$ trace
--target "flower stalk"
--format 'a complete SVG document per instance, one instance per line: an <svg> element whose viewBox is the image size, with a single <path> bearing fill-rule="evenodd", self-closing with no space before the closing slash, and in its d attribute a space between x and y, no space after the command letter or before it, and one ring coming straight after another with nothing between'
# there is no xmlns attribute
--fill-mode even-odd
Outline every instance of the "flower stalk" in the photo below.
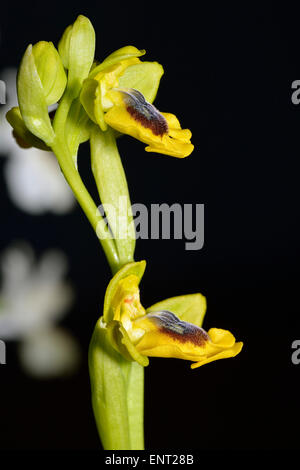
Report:
<svg viewBox="0 0 300 470"><path fill-rule="evenodd" d="M107 336L107 332L100 318L94 330L89 349L89 366L92 395L92 404L98 431L105 450L144 450L143 418L144 406L144 368L137 363L126 360L112 347Z"/></svg>
<svg viewBox="0 0 300 470"><path fill-rule="evenodd" d="M93 125L90 138L91 154L91 167L105 214L115 241L119 262L119 270L124 264L134 261L135 239L135 232L130 199L126 177L118 150L114 131L111 128L104 132L97 126Z"/></svg>
<svg viewBox="0 0 300 470"><path fill-rule="evenodd" d="M108 228L103 219L95 203L91 197L74 165L70 154L65 144L58 138L56 138L51 147L56 156L61 169L77 200L88 219L92 227L97 234L109 264L113 273L117 271L120 263L118 254L114 242L111 238Z"/></svg>

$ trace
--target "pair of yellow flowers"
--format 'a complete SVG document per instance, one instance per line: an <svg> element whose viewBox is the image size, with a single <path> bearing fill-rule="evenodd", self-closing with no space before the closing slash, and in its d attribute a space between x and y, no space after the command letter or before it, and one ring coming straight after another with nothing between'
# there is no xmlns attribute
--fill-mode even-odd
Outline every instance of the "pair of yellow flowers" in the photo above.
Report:
<svg viewBox="0 0 300 470"><path fill-rule="evenodd" d="M243 343L235 341L234 336L228 331L212 327L208 332L201 328L206 308L205 298L200 294L181 296L165 300L145 310L140 302L138 285L145 268L145 262L128 264L116 274L110 283L106 293L103 316L99 321L99 327L106 329L111 343L123 356L130 360L134 360L144 366L148 365L148 357L171 357L193 361L191 368L196 368L204 364L223 358L234 357L241 351ZM99 65L95 65L90 74L83 84L80 100L91 120L98 124L102 131L106 131L109 126L121 133L129 135L147 144L146 151L160 153L180 158L189 156L194 148L190 141L192 133L187 129L182 129L178 120L174 114L160 112L151 104L155 98L160 78L163 73L162 67L155 62L141 62L138 57L145 53L130 45L115 52ZM151 79L147 82L147 74Z"/></svg>
<svg viewBox="0 0 300 470"><path fill-rule="evenodd" d="M148 363L148 356L171 357L190 360L194 363L190 367L195 368L212 361L237 355L242 347L242 342L236 343L234 336L229 331L213 328L207 332L201 328L206 308L205 298L200 294L196 294L176 297L162 301L146 310L142 306L139 299L139 283L145 268L145 262L126 264L112 279L106 292L103 315L99 321L98 326L105 329L113 346L127 359L136 361L145 367ZM80 101L90 119L104 132L110 127L121 133L129 135L147 144L146 151L160 153L180 158L187 157L193 150L190 130L182 129L176 115L159 112L152 104L155 98L163 70L162 66L156 62L143 62L138 58L145 53L132 46L127 46L112 53L100 64L94 63L88 77L83 82L80 94ZM12 124L17 135L26 139L29 134L32 145L36 145L36 138L25 129L18 107L8 112L8 119ZM65 35L59 46L60 56L64 57L64 50L68 35ZM35 53L38 59L41 55L45 47L49 48L49 44L41 43ZM65 87L66 79L62 71L61 89ZM54 58L57 65L57 52Z"/></svg>

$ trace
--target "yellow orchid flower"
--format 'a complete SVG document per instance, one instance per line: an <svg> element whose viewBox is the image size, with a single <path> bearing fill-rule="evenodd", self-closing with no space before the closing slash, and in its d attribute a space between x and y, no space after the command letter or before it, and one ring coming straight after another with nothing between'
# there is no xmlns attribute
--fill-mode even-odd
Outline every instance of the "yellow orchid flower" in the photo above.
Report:
<svg viewBox="0 0 300 470"><path fill-rule="evenodd" d="M147 144L146 151L160 153L181 158L188 156L192 152L194 147L190 142L191 136L190 130L181 128L179 121L174 114L160 112L151 104L155 98L163 70L162 66L156 62L143 62L138 58L146 52L140 51L132 46L126 46L112 54L99 65L94 67L89 76L84 82L80 97L81 102L90 118L98 125L102 131L106 131L108 125L118 131L129 135Z"/></svg>
<svg viewBox="0 0 300 470"><path fill-rule="evenodd" d="M206 308L205 298L200 294L196 294L171 298L157 304L146 311L141 303L138 285L145 265L141 262L127 265L122 277L122 269L113 279L108 288L108 298L104 312L104 316L100 319L101 326L107 330L111 344L127 359L135 360L145 367L149 362L148 357L162 357L177 358L192 361L191 368L193 369L216 360L235 356L242 350L243 342L236 342L234 336L227 330L212 328L207 332L201 327ZM171 307L173 311L160 309L161 306ZM178 315L174 314L174 309Z"/></svg>

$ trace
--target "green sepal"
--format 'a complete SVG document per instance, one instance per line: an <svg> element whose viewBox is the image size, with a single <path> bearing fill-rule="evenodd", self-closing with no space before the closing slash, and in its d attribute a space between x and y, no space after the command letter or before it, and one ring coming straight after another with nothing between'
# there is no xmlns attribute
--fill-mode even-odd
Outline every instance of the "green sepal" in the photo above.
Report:
<svg viewBox="0 0 300 470"><path fill-rule="evenodd" d="M156 96L160 81L161 78L164 72L163 67L159 63L155 62L140 62L140 63L132 65L126 68L123 74L119 79L119 84L120 88L133 88L141 92L144 96L147 101L151 103L153 102Z"/></svg>
<svg viewBox="0 0 300 470"><path fill-rule="evenodd" d="M19 105L22 117L27 128L30 132L50 146L54 140L55 136L50 120L44 89L35 64L32 45L29 45L26 50L23 57L18 71L17 82L17 89Z"/></svg>
<svg viewBox="0 0 300 470"><path fill-rule="evenodd" d="M202 326L203 321L206 311L207 304L206 303L206 298L200 293L178 296L166 299L155 304L150 307L146 310L146 314L155 311L168 310L172 312L179 318L184 321L191 323L200 327Z"/></svg>
<svg viewBox="0 0 300 470"><path fill-rule="evenodd" d="M146 267L146 261L143 260L138 262L132 262L125 265L116 273L109 283L105 295L103 313L103 319L106 324L113 320L114 314L111 308L111 302L115 295L118 288L118 284L121 280L130 275L134 275L137 276L139 283L142 278Z"/></svg>
<svg viewBox="0 0 300 470"><path fill-rule="evenodd" d="M89 348L89 367L92 397L92 405L99 434L105 450L140 450L144 449L143 426L143 391L144 387L143 368L135 362L127 361L112 347L108 338L108 333L100 318L95 327Z"/></svg>
<svg viewBox="0 0 300 470"><path fill-rule="evenodd" d="M12 107L6 114L6 118L9 123L12 127L17 137L19 137L29 147L34 147L43 150L48 151L52 151L42 140L38 138L28 130L22 118L21 113L19 107Z"/></svg>
<svg viewBox="0 0 300 470"><path fill-rule="evenodd" d="M147 52L144 50L140 50L133 46L125 46L113 52L113 53L106 57L104 61L95 67L94 67L89 76L89 78L93 78L95 76L100 72L111 66L116 64L121 61L126 60L131 58L143 56Z"/></svg>

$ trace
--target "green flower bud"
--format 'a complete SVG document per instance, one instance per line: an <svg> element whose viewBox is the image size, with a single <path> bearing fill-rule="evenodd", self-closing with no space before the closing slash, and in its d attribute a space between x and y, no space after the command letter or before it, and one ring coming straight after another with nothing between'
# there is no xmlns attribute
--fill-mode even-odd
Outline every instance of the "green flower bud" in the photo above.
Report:
<svg viewBox="0 0 300 470"><path fill-rule="evenodd" d="M58 101L63 94L66 84L66 77L60 57L52 43L42 41L33 46L28 46L22 59L18 73L17 84L18 99L22 117L27 128L30 132L50 146L54 140L55 136L48 113L48 106Z"/></svg>
<svg viewBox="0 0 300 470"><path fill-rule="evenodd" d="M67 79L60 56L54 46L51 42L40 41L32 47L32 51L37 71L44 90L44 94L47 106L58 102L62 95L66 87Z"/></svg>
<svg viewBox="0 0 300 470"><path fill-rule="evenodd" d="M88 75L93 64L95 48L95 32L90 20L82 15L79 15L75 22L66 29L59 43L58 48L64 67L68 70L68 88L73 98L77 97L80 91L83 81Z"/></svg>
<svg viewBox="0 0 300 470"><path fill-rule="evenodd" d="M46 150L50 151L51 150L42 140L38 138L29 131L25 125L21 115L20 109L18 107L14 107L8 111L6 115L7 120L13 129L13 133L15 137L17 142L21 147L25 148L34 147L42 150Z"/></svg>

